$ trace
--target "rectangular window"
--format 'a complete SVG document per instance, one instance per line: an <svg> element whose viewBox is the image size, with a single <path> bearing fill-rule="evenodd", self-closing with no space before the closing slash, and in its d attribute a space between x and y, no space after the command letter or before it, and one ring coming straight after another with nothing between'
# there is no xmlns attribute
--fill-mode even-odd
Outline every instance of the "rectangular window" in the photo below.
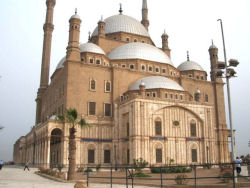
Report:
<svg viewBox="0 0 250 188"><path fill-rule="evenodd" d="M152 97L156 97L156 93L154 91L152 94Z"/></svg>
<svg viewBox="0 0 250 188"><path fill-rule="evenodd" d="M193 122L190 126L191 131L191 135L192 137L196 137L196 124L194 123Z"/></svg>
<svg viewBox="0 0 250 188"><path fill-rule="evenodd" d="M89 59L89 63L93 64L94 62L94 60L93 59Z"/></svg>
<svg viewBox="0 0 250 188"><path fill-rule="evenodd" d="M183 95L180 95L180 100L183 100Z"/></svg>
<svg viewBox="0 0 250 188"><path fill-rule="evenodd" d="M156 67L155 70L158 74L160 71L159 67Z"/></svg>
<svg viewBox="0 0 250 188"><path fill-rule="evenodd" d="M104 150L104 163L110 163L110 150Z"/></svg>
<svg viewBox="0 0 250 188"><path fill-rule="evenodd" d="M95 115L96 113L96 103L94 102L89 102L89 115Z"/></svg>
<svg viewBox="0 0 250 188"><path fill-rule="evenodd" d="M101 63L101 62L98 58L96 61L96 64L100 65Z"/></svg>
<svg viewBox="0 0 250 188"><path fill-rule="evenodd" d="M111 90L111 82L109 81L105 81L105 92L110 92Z"/></svg>
<svg viewBox="0 0 250 188"><path fill-rule="evenodd" d="M156 163L162 163L162 149L156 149Z"/></svg>
<svg viewBox="0 0 250 188"><path fill-rule="evenodd" d="M146 69L145 65L141 65L141 70L143 71L147 70Z"/></svg>
<svg viewBox="0 0 250 188"><path fill-rule="evenodd" d="M176 93L175 98L178 99L178 95Z"/></svg>
<svg viewBox="0 0 250 188"><path fill-rule="evenodd" d="M192 162L197 162L197 149L192 149Z"/></svg>
<svg viewBox="0 0 250 188"><path fill-rule="evenodd" d="M161 121L156 121L155 124L155 133L157 136L161 136L162 134L162 130Z"/></svg>
<svg viewBox="0 0 250 188"><path fill-rule="evenodd" d="M166 69L164 69L166 68L162 69L162 73L165 74L166 73Z"/></svg>
<svg viewBox="0 0 250 188"><path fill-rule="evenodd" d="M111 115L111 104L105 103L104 106L105 115L106 117L110 117Z"/></svg>
<svg viewBox="0 0 250 188"><path fill-rule="evenodd" d="M165 93L165 98L168 98L168 93Z"/></svg>
<svg viewBox="0 0 250 188"><path fill-rule="evenodd" d="M148 67L148 71L152 71L153 68L150 66Z"/></svg>
<svg viewBox="0 0 250 188"><path fill-rule="evenodd" d="M126 127L127 131L127 137L129 137L130 133L129 128L129 124L128 122L126 126L128 127Z"/></svg>
<svg viewBox="0 0 250 188"><path fill-rule="evenodd" d="M132 64L130 65L129 66L130 69L134 69L134 65Z"/></svg>
<svg viewBox="0 0 250 188"><path fill-rule="evenodd" d="M88 150L88 163L94 163L94 156L95 158L94 154L95 154L94 150Z"/></svg>
<svg viewBox="0 0 250 188"><path fill-rule="evenodd" d="M126 64L122 64L122 68L126 68Z"/></svg>
<svg viewBox="0 0 250 188"><path fill-rule="evenodd" d="M127 164L131 163L130 162L130 151L131 150L127 149Z"/></svg>
<svg viewBox="0 0 250 188"><path fill-rule="evenodd" d="M149 97L150 97L150 93L146 93L146 96Z"/></svg>

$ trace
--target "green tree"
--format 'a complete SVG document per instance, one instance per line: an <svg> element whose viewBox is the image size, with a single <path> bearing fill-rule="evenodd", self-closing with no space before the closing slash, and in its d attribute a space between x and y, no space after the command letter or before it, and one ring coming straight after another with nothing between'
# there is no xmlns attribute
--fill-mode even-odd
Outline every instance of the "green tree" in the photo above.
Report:
<svg viewBox="0 0 250 188"><path fill-rule="evenodd" d="M68 180L73 180L75 179L76 165L76 144L75 135L77 131L77 126L82 127L80 128L89 126L83 118L79 118L79 115L76 109L72 108L68 109L65 109L65 111L63 115L59 115L57 116L60 121L64 123L69 124L69 155L68 159L69 161L68 176Z"/></svg>

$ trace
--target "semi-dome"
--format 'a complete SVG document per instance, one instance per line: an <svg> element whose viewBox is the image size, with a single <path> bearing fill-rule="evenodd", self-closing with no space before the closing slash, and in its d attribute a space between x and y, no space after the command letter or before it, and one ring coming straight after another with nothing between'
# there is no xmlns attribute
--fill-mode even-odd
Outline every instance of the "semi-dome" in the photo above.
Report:
<svg viewBox="0 0 250 188"><path fill-rule="evenodd" d="M148 32L145 28L140 22L133 18L132 17L121 14L117 15L115 15L107 18L104 20L105 24L105 34L111 33L122 32L130 33L144 36L149 37L149 33ZM98 27L96 27L92 35L93 36L97 36L98 34Z"/></svg>
<svg viewBox="0 0 250 188"><path fill-rule="evenodd" d="M80 50L81 54L83 52L89 52L99 54L106 55L104 51L97 45L93 43L83 43L85 44L80 44ZM62 58L58 64L56 68L57 69L63 68L64 64L64 63L66 60L66 56Z"/></svg>
<svg viewBox="0 0 250 188"><path fill-rule="evenodd" d="M186 61L182 63L177 67L178 70L183 71L193 70L204 71L204 69L197 63L193 61Z"/></svg>
<svg viewBox="0 0 250 188"><path fill-rule="evenodd" d="M175 90L184 91L184 89L176 82L168 78L160 76L148 76L150 77L145 77L138 80L132 84L129 88L129 90L139 90L139 87L141 83L144 83L146 89L166 89Z"/></svg>
<svg viewBox="0 0 250 188"><path fill-rule="evenodd" d="M152 61L156 62L169 64L173 66L173 64L170 59L163 51L152 45L151 45L144 43L135 42L131 43L128 43L121 46L115 49L108 54L108 56L111 60L124 59L141 59L145 60Z"/></svg>

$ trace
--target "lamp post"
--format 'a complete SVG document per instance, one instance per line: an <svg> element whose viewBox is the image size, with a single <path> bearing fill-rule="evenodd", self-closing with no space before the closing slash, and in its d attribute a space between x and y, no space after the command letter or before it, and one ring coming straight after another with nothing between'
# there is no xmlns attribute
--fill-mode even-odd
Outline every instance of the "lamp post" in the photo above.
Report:
<svg viewBox="0 0 250 188"><path fill-rule="evenodd" d="M230 59L229 62L229 66L227 65L227 61L225 44L223 26L223 24L221 19L216 20L220 22L222 37L223 45L224 57L224 61L226 62L218 62L217 66L216 75L218 77L222 77L223 75L223 71L220 69L225 69L225 74L227 89L228 102L229 112L229 118L231 137L231 162L233 163L235 160L235 149L233 133L233 129L232 114L231 102L230 89L230 85L229 80L230 78L235 76L236 72L231 68L229 67L236 67L239 63L238 61L234 59ZM235 184L237 181L235 174L236 176L236 170L233 166L234 170L233 177L233 184L234 188L235 188Z"/></svg>

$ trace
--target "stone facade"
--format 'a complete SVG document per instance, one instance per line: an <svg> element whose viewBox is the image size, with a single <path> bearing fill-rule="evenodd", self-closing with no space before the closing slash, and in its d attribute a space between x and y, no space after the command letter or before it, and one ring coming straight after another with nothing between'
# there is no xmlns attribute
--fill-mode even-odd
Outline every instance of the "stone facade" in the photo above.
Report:
<svg viewBox="0 0 250 188"><path fill-rule="evenodd" d="M78 112L88 123L91 127L77 128L76 144L77 148L77 165L123 165L133 163L133 159L143 158L151 165L169 165L170 159L174 159L174 164L209 163L229 162L228 139L230 133L226 123L223 84L221 79L215 78L213 73L218 61L218 50L215 46L209 49L211 64L211 81L207 81L207 75L205 71L191 68L181 72L170 63L164 63L143 58L123 58L111 59L107 54L124 45L138 42L153 46L154 44L150 37L131 32L123 31L105 33L106 29L105 20L100 20L98 24L98 35L90 37L90 42L81 46L86 48L83 51L79 43L81 19L77 14L70 17L69 32L69 41L63 64L57 68L51 77L51 83L47 84L48 74L52 30L53 10L56 0L47 0L47 14L44 29L45 33L41 77L41 83L36 100L37 104L36 124L28 134L19 138L14 145L14 162L20 164L29 161L37 166L55 166L61 164L68 166L68 147L69 125L56 120L56 114L62 114L65 108L76 108ZM170 86L157 86L153 82L143 83L143 79L148 77L169 79L173 81L162 83ZM168 37L165 31L162 37L162 45L161 52L170 57L171 51L168 46ZM147 1L144 0L142 12L142 24L148 29L149 23L147 16ZM141 85L136 89L129 89L134 83L142 78ZM96 44L96 49L86 49L90 43ZM171 88L171 83L173 82L182 89ZM104 53L95 52L100 48Z"/></svg>

